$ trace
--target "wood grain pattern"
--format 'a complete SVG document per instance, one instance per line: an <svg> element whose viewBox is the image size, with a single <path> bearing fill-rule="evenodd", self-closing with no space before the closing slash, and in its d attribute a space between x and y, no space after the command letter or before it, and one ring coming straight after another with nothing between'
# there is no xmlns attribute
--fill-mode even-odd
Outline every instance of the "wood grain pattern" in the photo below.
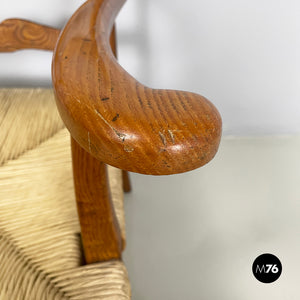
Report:
<svg viewBox="0 0 300 300"><path fill-rule="evenodd" d="M200 167L210 161L216 153L219 145L221 134L221 117L213 104L203 97L197 94L181 91L151 89L138 82L118 64L110 47L109 39L116 15L125 1L121 0L89 0L73 15L64 29L60 37L54 54L52 74L57 103L61 116L74 139L87 151L99 160L111 165L122 169L140 173L158 175L180 173Z"/></svg>
<svg viewBox="0 0 300 300"><path fill-rule="evenodd" d="M74 139L71 140L74 181L77 204L78 212L81 228L81 235L86 263L91 263L115 259L120 259L123 246L118 222L114 211L110 193L108 186L108 181L106 165L95 158L82 148L78 144Z"/></svg>
<svg viewBox="0 0 300 300"><path fill-rule="evenodd" d="M54 50L57 41L61 30L50 27L38 24L28 21L20 19L8 19L0 23L0 52L12 52L17 50L26 49L33 49Z"/></svg>
<svg viewBox="0 0 300 300"><path fill-rule="evenodd" d="M121 251L125 248L126 241L122 239L120 244L120 231L116 216L113 208L107 180L107 165L95 159L91 154L80 147L76 141L72 138L73 168L74 184L75 186L77 207L81 228L81 235L86 263L91 263L119 258L121 257ZM110 38L110 45L115 56L117 55L116 32L114 26ZM123 177L123 189L127 190L130 186L129 178L126 171L122 171Z"/></svg>
<svg viewBox="0 0 300 300"><path fill-rule="evenodd" d="M116 59L117 57L117 40L116 25L114 24L113 28L110 35L110 43L111 49ZM123 191L127 193L131 191L131 186L130 177L128 171L122 170L122 175Z"/></svg>

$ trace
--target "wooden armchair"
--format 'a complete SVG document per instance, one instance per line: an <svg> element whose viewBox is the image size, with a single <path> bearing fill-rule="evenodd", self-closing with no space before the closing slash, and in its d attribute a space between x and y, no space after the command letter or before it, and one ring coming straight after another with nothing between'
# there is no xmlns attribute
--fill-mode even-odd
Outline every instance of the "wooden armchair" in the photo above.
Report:
<svg viewBox="0 0 300 300"><path fill-rule="evenodd" d="M130 297L130 290L125 269L122 263L122 251L125 246L125 236L122 207L122 195L116 196L122 184L125 191L131 190L127 171L156 175L165 175L185 172L200 167L210 161L217 152L221 135L221 118L215 107L205 98L197 94L180 91L151 89L138 82L117 63L114 23L116 16L125 0L88 0L71 18L62 31L22 20L10 19L0 23L0 51L12 51L29 48L48 50L54 50L52 69L53 85L57 107L61 117L71 136L73 174L78 214L80 223L80 238L77 242L81 241L84 255L76 268L67 266L63 269L55 270L56 266L44 272L39 264L43 257L31 258L37 270L48 280L39 282L42 288L34 293L23 285L20 292L14 294L9 288L18 289L18 283L33 280L24 270L14 283L3 284L4 279L0 275L0 286L5 287L4 299L75 299L126 299ZM69 186L60 164L64 165L63 161L68 150L64 149L64 156L59 156L59 165L50 161L57 155L47 155L47 150L53 153L62 146L66 147L66 134L64 128L55 141L47 141L41 146L43 149L32 155L37 161L40 151L46 158L57 186ZM42 208L39 200L33 201L34 214L56 215L65 209L61 195L58 207ZM29 94L30 101L38 101L47 91L38 90ZM77 284L89 293L75 292L67 286ZM6 160L3 167L8 169L13 177L14 168ZM0 186L7 188L12 187L4 177ZM29 91L20 90L13 95L20 98ZM100 283L95 290L92 281L101 276ZM45 118L39 118L39 127L45 128ZM39 226L34 226L30 231L33 238ZM17 238L21 250L26 252L22 247L23 240ZM2 235L9 240L10 233ZM55 179L56 172L63 176ZM32 192L42 193L37 189L33 188ZM5 202L1 199L0 205L5 206ZM21 232L11 234L18 237ZM10 146L5 155L12 151ZM51 291L58 291L59 297ZM9 226L13 227L13 217ZM24 149L17 156L23 159L21 154ZM11 208L6 206L7 214ZM49 255L48 263L51 259L51 250ZM60 129L64 125L55 125ZM48 104L52 107L50 101L48 96ZM26 145L26 149L34 147Z"/></svg>

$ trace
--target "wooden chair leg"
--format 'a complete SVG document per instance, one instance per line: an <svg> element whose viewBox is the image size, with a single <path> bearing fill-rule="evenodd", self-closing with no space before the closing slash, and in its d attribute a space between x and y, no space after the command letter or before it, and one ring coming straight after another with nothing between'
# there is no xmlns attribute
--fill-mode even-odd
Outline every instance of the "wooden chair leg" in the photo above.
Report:
<svg viewBox="0 0 300 300"><path fill-rule="evenodd" d="M96 159L87 152L71 137L71 141L73 164L73 170L75 190L78 213L81 227L82 242L85 256L86 263L91 263L113 259L120 259L123 245L119 225L114 210L109 189L106 165Z"/></svg>
<svg viewBox="0 0 300 300"><path fill-rule="evenodd" d="M123 191L126 192L126 193L131 191L131 184L129 174L127 171L122 170L123 187Z"/></svg>

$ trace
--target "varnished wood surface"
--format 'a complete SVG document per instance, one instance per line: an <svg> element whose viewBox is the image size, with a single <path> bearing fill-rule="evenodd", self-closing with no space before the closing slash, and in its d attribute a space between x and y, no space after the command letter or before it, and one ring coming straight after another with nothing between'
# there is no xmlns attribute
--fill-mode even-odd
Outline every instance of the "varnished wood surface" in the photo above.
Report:
<svg viewBox="0 0 300 300"><path fill-rule="evenodd" d="M87 151L101 161L122 169L140 173L157 175L178 173L188 171L204 165L212 159L216 153L219 145L221 134L221 118L218 112L211 102L199 95L192 93L180 91L151 89L138 82L123 69L117 62L110 47L109 38L116 15L125 1L121 0L89 0L73 15L60 36L54 55L52 73L58 108L63 119L73 138Z"/></svg>
<svg viewBox="0 0 300 300"><path fill-rule="evenodd" d="M17 50L26 49L33 49L54 50L60 31L61 30L50 27L38 24L28 21L20 19L8 19L0 23L0 52L12 52Z"/></svg>
<svg viewBox="0 0 300 300"><path fill-rule="evenodd" d="M116 59L117 59L117 40L116 25L114 25L110 35L110 43L111 49ZM123 170L122 173L122 177L123 191L127 193L131 191L131 187L130 176L128 171Z"/></svg>
<svg viewBox="0 0 300 300"><path fill-rule="evenodd" d="M76 141L72 139L72 154L74 181L78 213L81 227L81 235L86 263L91 263L113 259L120 259L123 246L118 222L114 211L108 186L108 181L106 165L95 158L78 145Z"/></svg>

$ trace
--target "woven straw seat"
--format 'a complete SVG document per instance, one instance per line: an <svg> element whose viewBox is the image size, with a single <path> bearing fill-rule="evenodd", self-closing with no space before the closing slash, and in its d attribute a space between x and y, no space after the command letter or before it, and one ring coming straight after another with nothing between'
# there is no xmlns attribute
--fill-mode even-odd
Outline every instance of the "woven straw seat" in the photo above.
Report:
<svg viewBox="0 0 300 300"><path fill-rule="evenodd" d="M1 167L0 176L0 299L39 299L130 299L130 288L126 269L122 261L113 261L82 266L83 257L80 241L80 228L77 216L73 184L71 164L70 137L58 115L52 90L48 89L0 89L0 163ZM121 171L109 166L109 179L115 211L119 222L123 238L125 239L125 227L123 205L122 176Z"/></svg>

